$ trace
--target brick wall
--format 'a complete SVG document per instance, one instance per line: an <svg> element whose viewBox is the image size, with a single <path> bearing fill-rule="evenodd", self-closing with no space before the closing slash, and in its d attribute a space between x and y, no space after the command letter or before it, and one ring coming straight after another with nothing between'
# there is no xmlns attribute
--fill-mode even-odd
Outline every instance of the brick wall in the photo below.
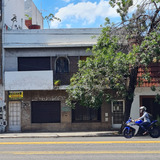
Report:
<svg viewBox="0 0 160 160"><path fill-rule="evenodd" d="M68 109L67 110L65 109L66 107L65 101L67 97L67 95L65 91L59 90L51 91L24 91L24 97L22 102L21 113L21 126L22 132L29 131L76 131L86 131L105 130L110 129L111 125L111 117L109 117L109 121L107 122L105 122L104 117L104 113L106 113L107 112L110 116L111 114L111 108L109 104L103 104L101 112L102 116L102 118L101 122L83 123L72 123L72 111ZM31 102L34 101L60 101L61 107L61 122L59 123L31 123ZM6 91L6 98L8 97L8 93ZM7 129L8 131L8 126Z"/></svg>

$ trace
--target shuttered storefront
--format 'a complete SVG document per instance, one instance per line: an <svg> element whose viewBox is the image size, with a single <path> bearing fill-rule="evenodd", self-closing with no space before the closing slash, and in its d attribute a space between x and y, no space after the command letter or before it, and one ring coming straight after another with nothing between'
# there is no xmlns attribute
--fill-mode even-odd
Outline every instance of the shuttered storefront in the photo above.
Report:
<svg viewBox="0 0 160 160"><path fill-rule="evenodd" d="M60 123L60 101L32 101L31 106L31 122L34 123Z"/></svg>

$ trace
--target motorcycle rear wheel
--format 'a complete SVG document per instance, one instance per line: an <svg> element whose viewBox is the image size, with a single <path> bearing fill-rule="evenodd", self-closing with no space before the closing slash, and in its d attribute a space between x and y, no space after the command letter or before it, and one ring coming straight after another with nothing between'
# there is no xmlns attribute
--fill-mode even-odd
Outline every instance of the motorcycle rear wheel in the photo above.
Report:
<svg viewBox="0 0 160 160"><path fill-rule="evenodd" d="M134 135L134 129L130 128L131 129L126 128L125 130L124 128L123 135L125 138L132 138Z"/></svg>
<svg viewBox="0 0 160 160"><path fill-rule="evenodd" d="M155 127L153 127L153 128L149 130L149 135L153 138L158 138L160 136L160 132L159 128Z"/></svg>

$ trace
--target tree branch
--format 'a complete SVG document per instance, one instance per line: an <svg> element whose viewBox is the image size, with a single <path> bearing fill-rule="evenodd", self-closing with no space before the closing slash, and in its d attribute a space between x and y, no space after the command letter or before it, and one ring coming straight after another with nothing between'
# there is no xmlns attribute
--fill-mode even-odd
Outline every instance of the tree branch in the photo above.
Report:
<svg viewBox="0 0 160 160"><path fill-rule="evenodd" d="M157 16L160 11L160 7L155 11L154 18L153 16L151 24L148 34L153 30L156 25L156 23L154 23L158 21L155 21L156 19Z"/></svg>

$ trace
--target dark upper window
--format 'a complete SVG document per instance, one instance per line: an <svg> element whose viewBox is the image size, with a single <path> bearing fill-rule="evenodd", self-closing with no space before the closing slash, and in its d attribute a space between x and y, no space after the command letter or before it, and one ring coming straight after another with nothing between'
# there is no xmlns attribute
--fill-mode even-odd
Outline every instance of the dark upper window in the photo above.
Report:
<svg viewBox="0 0 160 160"><path fill-rule="evenodd" d="M31 122L34 123L60 123L60 101L32 101L31 106Z"/></svg>
<svg viewBox="0 0 160 160"><path fill-rule="evenodd" d="M56 73L68 73L69 71L69 63L67 58L63 57L59 57L56 61Z"/></svg>
<svg viewBox="0 0 160 160"><path fill-rule="evenodd" d="M18 71L31 71L46 70L50 70L50 57L19 57L18 60Z"/></svg>
<svg viewBox="0 0 160 160"><path fill-rule="evenodd" d="M101 121L101 109L100 107L97 109L90 108L79 105L81 104L76 104L75 109L72 109L72 122L96 122Z"/></svg>

